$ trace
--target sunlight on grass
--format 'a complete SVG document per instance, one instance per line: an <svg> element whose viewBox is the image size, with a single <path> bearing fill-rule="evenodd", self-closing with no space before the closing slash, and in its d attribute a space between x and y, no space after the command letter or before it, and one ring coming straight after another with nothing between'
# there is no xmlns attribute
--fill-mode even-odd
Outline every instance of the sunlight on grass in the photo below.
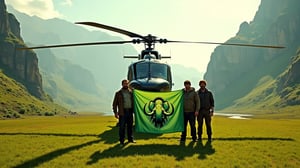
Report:
<svg viewBox="0 0 300 168"><path fill-rule="evenodd" d="M215 116L213 120L213 142L209 143L204 135L203 140L196 143L192 142L189 134L186 142L182 144L179 143L180 133L158 134L135 133L136 144L127 144L123 147L118 144L118 127L115 127L116 121L112 116L82 116L31 117L23 119L13 120L0 120L0 164L3 167L197 167L201 166L216 167L299 167L300 163L300 159L299 155L300 147L299 143L300 137L298 129L300 125L299 120L287 119L283 120L261 119L239 120Z"/></svg>

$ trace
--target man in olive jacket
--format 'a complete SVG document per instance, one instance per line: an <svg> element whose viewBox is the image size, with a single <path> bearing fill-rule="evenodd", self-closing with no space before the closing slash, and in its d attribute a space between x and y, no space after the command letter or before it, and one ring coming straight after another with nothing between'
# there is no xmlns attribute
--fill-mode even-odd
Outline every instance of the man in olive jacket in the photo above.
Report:
<svg viewBox="0 0 300 168"><path fill-rule="evenodd" d="M132 92L128 87L129 80L122 80L122 88L118 91L115 94L113 102L113 110L115 117L115 118L119 119L119 140L121 145L124 145L125 135L125 129L127 125L127 134L128 142L131 143L135 143L133 136L133 96Z"/></svg>
<svg viewBox="0 0 300 168"><path fill-rule="evenodd" d="M200 109L199 114L197 118L198 124L198 139L201 140L202 136L203 119L204 120L205 120L207 134L208 136L208 141L210 141L212 140L212 136L211 117L213 116L214 108L214 100L212 92L207 89L206 86L207 82L204 80L200 80L199 84L200 88L198 91L197 90L200 100Z"/></svg>
<svg viewBox="0 0 300 168"><path fill-rule="evenodd" d="M187 125L189 121L191 132L192 139L195 143L197 140L195 123L196 123L196 117L198 114L200 106L200 103L199 98L194 88L192 87L191 86L191 82L187 80L185 81L184 82L184 87L186 88L183 88L184 96L184 131L182 132L180 141L183 142L186 140L187 129Z"/></svg>

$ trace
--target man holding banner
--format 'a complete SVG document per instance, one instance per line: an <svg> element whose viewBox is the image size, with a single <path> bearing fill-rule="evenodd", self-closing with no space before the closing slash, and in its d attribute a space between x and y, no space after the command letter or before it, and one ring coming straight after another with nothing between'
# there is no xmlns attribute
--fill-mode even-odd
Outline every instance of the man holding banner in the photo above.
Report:
<svg viewBox="0 0 300 168"><path fill-rule="evenodd" d="M123 80L122 81L122 88L118 91L115 94L113 102L113 111L116 118L119 119L119 140L121 145L124 145L125 135L125 129L127 125L127 134L128 142L131 143L135 143L134 139L133 138L133 97L132 92L128 87L128 85L129 81L125 79Z"/></svg>
<svg viewBox="0 0 300 168"><path fill-rule="evenodd" d="M187 127L188 121L190 126L192 139L195 143L197 141L196 130L196 125L195 127L196 120L196 116L198 116L198 114L200 107L200 101L199 97L197 93L193 87L191 87L191 83L189 80L185 80L187 81L184 81L184 87L186 88L183 88L184 96L183 94L184 99L183 103L184 109L184 131L182 132L180 141L183 142L185 142L187 133Z"/></svg>

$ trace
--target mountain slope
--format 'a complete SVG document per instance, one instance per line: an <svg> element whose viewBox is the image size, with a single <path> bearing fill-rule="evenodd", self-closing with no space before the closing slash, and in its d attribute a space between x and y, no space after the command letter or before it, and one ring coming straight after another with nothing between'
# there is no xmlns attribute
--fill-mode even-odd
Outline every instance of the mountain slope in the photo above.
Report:
<svg viewBox="0 0 300 168"><path fill-rule="evenodd" d="M235 37L231 38L228 42L238 43L275 44L288 47L284 49L269 49L219 46L215 50L211 57L211 59L204 77L210 82L210 87L215 93L217 109L222 109L230 107L231 111L235 108L244 109L248 108L251 112L251 107L255 107L255 102L261 102L260 110L265 111L276 108L279 100L276 95L270 95L270 89L267 95L262 94L263 90L270 87L277 79L291 64L291 60L300 45L300 18L300 1L294 0L287 1L279 0L275 2L270 0L263 0L255 16L253 21L249 23L245 22L241 24L240 29ZM246 102L249 98L249 96L256 100ZM244 103L239 102L243 100Z"/></svg>
<svg viewBox="0 0 300 168"><path fill-rule="evenodd" d="M224 109L224 111L228 111L232 112L237 111L239 112L259 114L264 113L283 116L287 116L292 118L296 118L300 117L299 113L300 105L300 73L299 75L300 67L300 51L299 49L297 56L294 57L291 63L288 67L286 71L281 74L275 79L270 76L266 76L262 78L256 88L254 89L242 98L235 101L233 106Z"/></svg>
<svg viewBox="0 0 300 168"><path fill-rule="evenodd" d="M67 60L58 59L50 50L46 49L47 50L39 50L37 51L39 59L40 60L39 65L43 79L43 85L45 92L49 94L53 99L56 102L73 111L86 111L105 112L111 109L110 106L111 102L107 98L104 90L98 88L102 88L96 84L94 77L91 72L85 69L78 65L73 64Z"/></svg>
<svg viewBox="0 0 300 168"><path fill-rule="evenodd" d="M66 109L62 108L61 106L57 105L50 101L43 101L38 99L30 94L26 88L23 85L16 81L8 77L0 70L0 117L12 118L13 117L17 118L24 114L27 115L37 115L35 114L44 115L52 115L66 112Z"/></svg>
<svg viewBox="0 0 300 168"><path fill-rule="evenodd" d="M12 117L19 117L24 114L27 115L54 115L54 114L66 112L66 109L53 103L48 95L45 94L42 88L42 79L39 71L36 53L29 51L20 51L16 49L19 47L23 47L25 46L22 38L20 34L20 26L18 20L11 14L6 12L6 7L4 0L0 0L0 71L0 116L11 118Z"/></svg>

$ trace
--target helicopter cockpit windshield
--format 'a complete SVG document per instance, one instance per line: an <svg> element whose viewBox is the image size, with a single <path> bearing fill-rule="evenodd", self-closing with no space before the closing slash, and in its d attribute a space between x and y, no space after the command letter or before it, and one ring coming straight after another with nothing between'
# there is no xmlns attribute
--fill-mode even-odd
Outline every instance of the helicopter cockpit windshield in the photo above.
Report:
<svg viewBox="0 0 300 168"><path fill-rule="evenodd" d="M168 80L168 66L165 65L167 64L163 64L151 62L141 62L136 64L135 68L136 76L135 74L136 79L151 78L160 78L166 80Z"/></svg>
<svg viewBox="0 0 300 168"><path fill-rule="evenodd" d="M133 88L142 90L157 91L166 91L171 90L172 86L172 82L171 71L170 66L166 64L159 61L148 60L144 60L132 64L129 66L128 77L128 78L130 82L130 87Z"/></svg>

